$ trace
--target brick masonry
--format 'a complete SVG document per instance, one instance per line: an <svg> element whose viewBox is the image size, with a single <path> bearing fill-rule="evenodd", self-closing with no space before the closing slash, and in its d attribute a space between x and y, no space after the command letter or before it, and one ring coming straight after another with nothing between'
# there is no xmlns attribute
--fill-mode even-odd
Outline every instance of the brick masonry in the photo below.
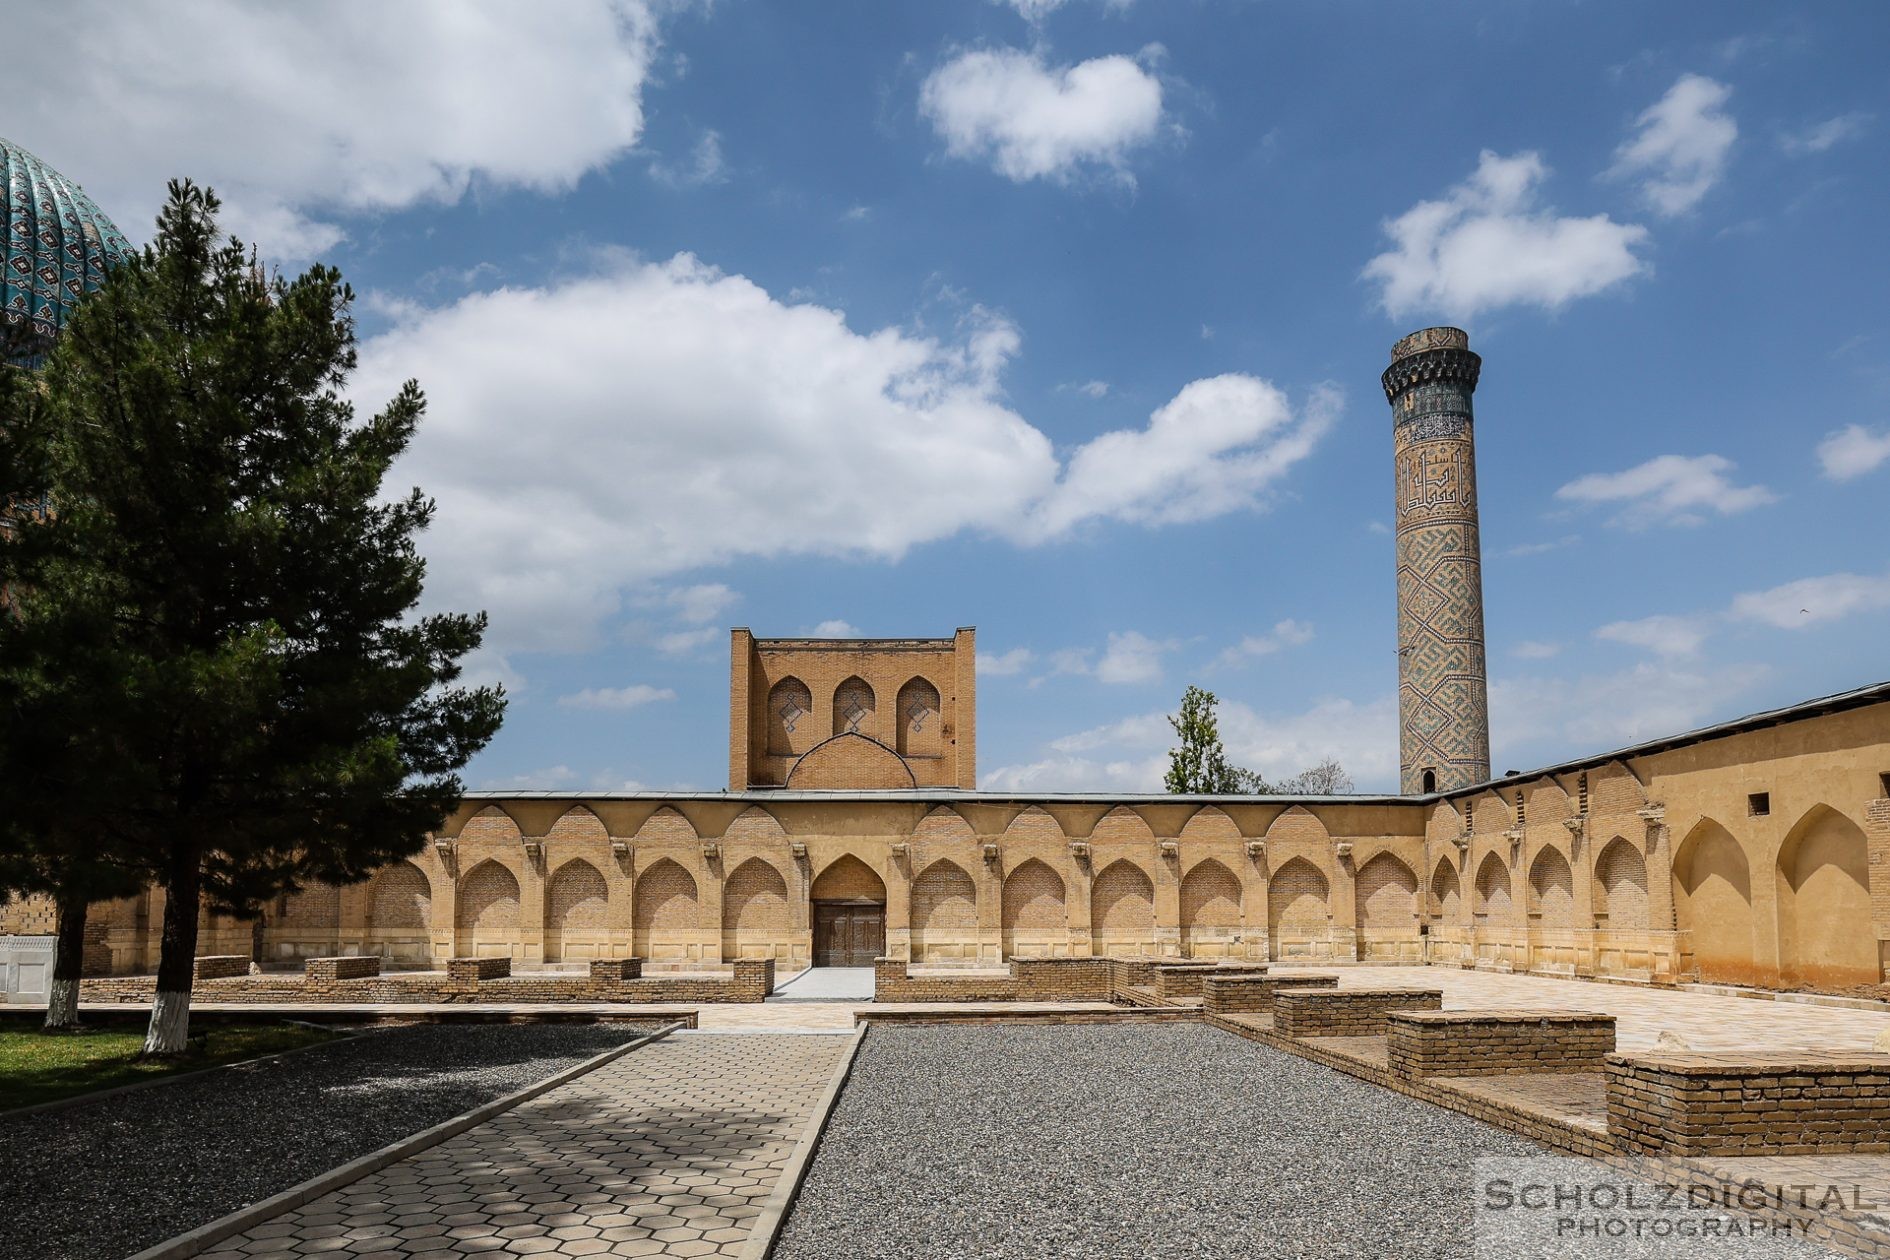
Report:
<svg viewBox="0 0 1890 1260"><path fill-rule="evenodd" d="M1203 984L1207 978L1228 975L1265 976L1268 969L1265 964L1191 964L1162 964L1155 967L1155 988L1157 995L1165 1000L1203 997Z"/></svg>
<svg viewBox="0 0 1890 1260"><path fill-rule="evenodd" d="M1329 990L1301 987L1276 992L1273 1002L1274 1028L1280 1035L1298 1039L1313 1037L1363 1037L1384 1035L1387 1015L1392 1011L1441 1009L1442 990L1362 990Z"/></svg>
<svg viewBox="0 0 1890 1260"><path fill-rule="evenodd" d="M344 957L314 958L305 961L305 971L306 982L312 985L330 985L341 980L351 980L377 977L381 970L381 959L377 956L342 956Z"/></svg>
<svg viewBox="0 0 1890 1260"><path fill-rule="evenodd" d="M1285 990L1301 988L1336 989L1339 978L1334 974L1300 973L1280 976L1250 975L1208 976L1202 982L1203 1010L1210 1014L1272 1013L1276 994Z"/></svg>
<svg viewBox="0 0 1890 1260"><path fill-rule="evenodd" d="M193 973L195 980L214 979L249 975L250 961L249 957L236 955L218 955L214 956L199 956L194 960Z"/></svg>
<svg viewBox="0 0 1890 1260"><path fill-rule="evenodd" d="M1608 1057L1607 1106L1610 1135L1627 1150L1646 1154L1696 1156L1890 1154L1890 1054L1796 1053L1775 1056L1746 1052L1734 1054L1615 1054Z"/></svg>
<svg viewBox="0 0 1890 1260"><path fill-rule="evenodd" d="M1410 1080L1431 1076L1475 1076L1602 1071L1616 1044L1614 1016L1576 1012L1454 1010L1450 1011L1396 1011L1386 1016L1387 1051L1391 1073Z"/></svg>

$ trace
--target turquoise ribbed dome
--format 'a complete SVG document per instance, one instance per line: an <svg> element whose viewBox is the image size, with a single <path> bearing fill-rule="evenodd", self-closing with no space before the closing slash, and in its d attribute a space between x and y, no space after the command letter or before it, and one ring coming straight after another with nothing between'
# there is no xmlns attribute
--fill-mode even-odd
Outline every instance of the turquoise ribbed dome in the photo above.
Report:
<svg viewBox="0 0 1890 1260"><path fill-rule="evenodd" d="M55 336L82 295L101 286L106 271L133 250L126 238L77 185L6 139L0 137L0 188L4 188L4 233L0 235L0 313L9 334L17 336L28 323L41 338Z"/></svg>

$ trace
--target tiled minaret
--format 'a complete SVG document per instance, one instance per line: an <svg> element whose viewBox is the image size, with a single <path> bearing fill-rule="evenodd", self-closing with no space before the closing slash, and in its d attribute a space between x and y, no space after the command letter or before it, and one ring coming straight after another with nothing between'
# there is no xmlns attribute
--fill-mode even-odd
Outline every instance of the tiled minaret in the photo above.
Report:
<svg viewBox="0 0 1890 1260"><path fill-rule="evenodd" d="M1487 685L1472 403L1481 364L1462 329L1439 327L1418 331L1397 342L1382 382L1394 414L1401 786L1406 793L1449 790L1488 780L1490 772Z"/></svg>

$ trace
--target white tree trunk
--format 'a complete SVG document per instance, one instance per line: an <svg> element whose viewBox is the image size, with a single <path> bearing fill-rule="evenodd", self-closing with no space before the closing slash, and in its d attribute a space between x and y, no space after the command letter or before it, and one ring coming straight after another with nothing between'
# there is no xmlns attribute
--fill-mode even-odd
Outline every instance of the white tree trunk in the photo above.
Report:
<svg viewBox="0 0 1890 1260"><path fill-rule="evenodd" d="M80 985L78 979L66 978L53 978L49 989L48 1006L44 1027L49 1030L73 1028L77 1026L78 1018Z"/></svg>
<svg viewBox="0 0 1890 1260"><path fill-rule="evenodd" d="M156 993L143 1053L147 1055L177 1055L186 1051L189 1024L190 992L160 991Z"/></svg>

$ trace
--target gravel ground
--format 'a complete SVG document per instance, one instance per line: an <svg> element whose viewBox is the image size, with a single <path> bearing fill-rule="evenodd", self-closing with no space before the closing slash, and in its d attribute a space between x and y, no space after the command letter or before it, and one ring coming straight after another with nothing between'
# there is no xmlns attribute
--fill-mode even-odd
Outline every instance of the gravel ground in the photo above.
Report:
<svg viewBox="0 0 1890 1260"><path fill-rule="evenodd" d="M772 1260L923 1260L974 1257L990 1260L1317 1257L1452 1257L1473 1255L1471 1165L1476 1157L1540 1157L1544 1148L1480 1122L1394 1093L1207 1027L877 1027L869 1033ZM1610 1241L1600 1255L1674 1255L1672 1239L1640 1249ZM1743 1244L1741 1257L1781 1254ZM1793 1243L1789 1255L1826 1253Z"/></svg>
<svg viewBox="0 0 1890 1260"><path fill-rule="evenodd" d="M502 1025L401 1027L45 1114L0 1118L0 1167L7 1209L0 1217L0 1257L42 1260L117 1260L564 1069L653 1029L654 1025Z"/></svg>

